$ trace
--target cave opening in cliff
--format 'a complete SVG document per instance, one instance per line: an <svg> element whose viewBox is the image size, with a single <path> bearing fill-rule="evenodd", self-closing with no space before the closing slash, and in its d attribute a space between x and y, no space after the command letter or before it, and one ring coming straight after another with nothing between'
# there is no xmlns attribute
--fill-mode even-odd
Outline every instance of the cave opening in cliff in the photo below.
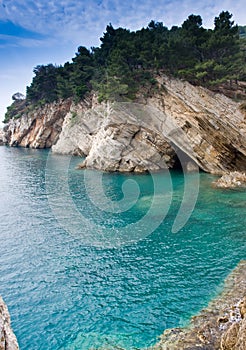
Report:
<svg viewBox="0 0 246 350"><path fill-rule="evenodd" d="M174 161L172 169L178 171L182 171L182 172L198 170L197 165L192 158L180 149L174 145L172 145L173 148L175 152L175 155L173 161Z"/></svg>

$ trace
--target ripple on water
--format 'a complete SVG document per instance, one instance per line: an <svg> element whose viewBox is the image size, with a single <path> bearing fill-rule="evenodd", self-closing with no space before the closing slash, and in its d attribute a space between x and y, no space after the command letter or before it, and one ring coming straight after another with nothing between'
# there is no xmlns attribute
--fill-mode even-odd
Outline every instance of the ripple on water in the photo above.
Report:
<svg viewBox="0 0 246 350"><path fill-rule="evenodd" d="M156 231L142 240L119 249L105 249L93 247L83 244L83 235L72 235L60 227L49 206L45 186L45 167L48 151L13 149L0 147L0 219L1 225L0 292L7 302L12 316L12 324L18 338L21 349L44 350L86 350L103 346L114 349L117 345L128 350L153 344L165 328L181 326L187 323L190 317L201 309L221 289L223 280L240 259L245 258L246 192L216 191L209 186L214 177L206 174L201 174L200 193L194 212L184 228L176 234L171 234L171 228L183 195L182 175L176 172L172 176L174 190L171 207L165 220ZM84 215L100 224L104 224L113 235L119 227L136 220L148 211L152 198L153 184L149 175L139 175L105 174L105 184L109 198L115 200L120 198L122 183L127 179L131 178L137 181L140 187L140 200L127 212L115 215L103 212L90 203L83 185L83 172L73 170L78 158L72 158L69 173L69 189L74 202ZM162 213L162 208L158 206L151 220L157 219ZM165 181L166 173L160 174L158 181ZM157 193L157 198L163 199L162 195ZM58 181L54 174L54 184Z"/></svg>

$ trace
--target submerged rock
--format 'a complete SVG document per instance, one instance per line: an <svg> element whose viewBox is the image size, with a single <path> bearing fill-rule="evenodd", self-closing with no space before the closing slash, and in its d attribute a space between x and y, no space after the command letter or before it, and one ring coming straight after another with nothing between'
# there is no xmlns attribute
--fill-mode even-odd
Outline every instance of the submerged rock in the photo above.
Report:
<svg viewBox="0 0 246 350"><path fill-rule="evenodd" d="M235 171L236 172L231 172L227 174L225 174L220 178L217 181L213 182L213 186L219 188L229 188L246 187L246 173Z"/></svg>
<svg viewBox="0 0 246 350"><path fill-rule="evenodd" d="M11 328L10 323L10 318L8 310L3 300L0 295L0 350L18 350L19 348L16 338Z"/></svg>

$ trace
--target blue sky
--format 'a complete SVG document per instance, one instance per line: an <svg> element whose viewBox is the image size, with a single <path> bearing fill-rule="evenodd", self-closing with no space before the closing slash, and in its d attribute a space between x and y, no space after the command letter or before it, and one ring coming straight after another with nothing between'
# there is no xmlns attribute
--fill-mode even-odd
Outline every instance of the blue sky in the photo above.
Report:
<svg viewBox="0 0 246 350"><path fill-rule="evenodd" d="M223 10L227 10L232 14L235 22L242 25L246 25L245 0L163 0L89 0L0 0L0 120L3 120L6 108L11 102L11 96L18 91L24 94L26 86L30 84L33 75L32 71L36 65L49 63L62 64L71 59L74 55L78 46L83 45L88 47L100 45L99 39L105 29L106 25L111 22L114 27L122 26L134 30L139 29L147 25L152 19L163 22L166 26L179 25L192 13L202 15L204 27L213 27L213 19Z"/></svg>

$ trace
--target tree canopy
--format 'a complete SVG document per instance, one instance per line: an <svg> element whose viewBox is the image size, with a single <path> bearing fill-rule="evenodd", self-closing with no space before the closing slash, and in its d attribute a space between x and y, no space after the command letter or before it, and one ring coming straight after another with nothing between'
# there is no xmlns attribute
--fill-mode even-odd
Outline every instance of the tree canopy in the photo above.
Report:
<svg viewBox="0 0 246 350"><path fill-rule="evenodd" d="M134 99L140 89L149 93L156 87L155 75L161 72L184 79L192 83L211 87L231 79L240 80L245 80L245 43L243 38L245 31L245 27L238 27L232 20L232 15L227 11L223 11L214 20L214 29L203 29L201 16L192 14L186 19L180 27L174 26L170 29L164 26L162 22L151 21L147 27L134 32L123 28L114 28L111 24L107 25L106 30L103 34L100 47L94 47L89 50L85 46L80 46L74 58L62 66L56 66L52 64L38 66L34 68L34 77L26 92L26 100L28 104L43 103L48 103L59 99L72 98L76 101L81 100L90 90L97 90L100 100L111 100Z"/></svg>

